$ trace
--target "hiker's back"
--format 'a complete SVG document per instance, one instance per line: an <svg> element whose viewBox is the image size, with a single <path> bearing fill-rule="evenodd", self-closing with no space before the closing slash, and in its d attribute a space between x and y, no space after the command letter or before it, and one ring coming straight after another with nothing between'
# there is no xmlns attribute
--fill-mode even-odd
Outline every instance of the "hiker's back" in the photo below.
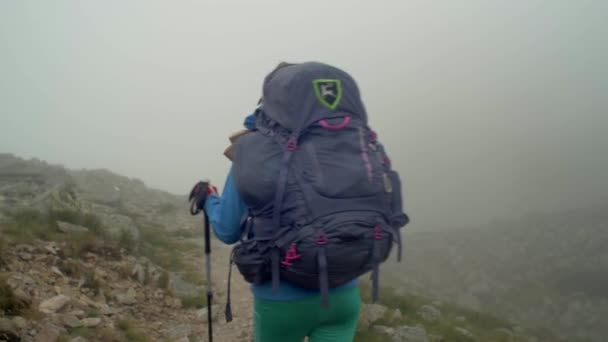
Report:
<svg viewBox="0 0 608 342"><path fill-rule="evenodd" d="M264 99L256 118L257 130L240 138L236 145L234 163L235 181L241 195L250 209L251 218L247 228L248 235L256 238L244 241L235 250L235 262L247 280L256 284L272 280L278 286L279 277L302 287L320 290L326 297L328 288L341 285L372 269L377 280L378 265L386 260L394 242L400 243L399 229L409 221L402 210L400 181L375 133L368 126L367 115L354 80L342 70L320 63L303 63L280 68L266 77L264 84Z"/></svg>

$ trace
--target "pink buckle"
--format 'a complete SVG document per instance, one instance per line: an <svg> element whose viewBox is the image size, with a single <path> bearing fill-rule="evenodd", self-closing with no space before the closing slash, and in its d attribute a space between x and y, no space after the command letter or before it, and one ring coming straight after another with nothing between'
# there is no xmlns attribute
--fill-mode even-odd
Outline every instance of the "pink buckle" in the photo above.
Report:
<svg viewBox="0 0 608 342"><path fill-rule="evenodd" d="M374 227L374 231L373 238L376 240L382 240L384 236L384 232L383 231L380 227L381 226L376 226Z"/></svg>
<svg viewBox="0 0 608 342"><path fill-rule="evenodd" d="M292 244L287 252L283 261L281 261L281 264L285 266L290 266L294 265L290 262L298 259L302 256L297 253L297 246L294 244Z"/></svg>
<svg viewBox="0 0 608 342"><path fill-rule="evenodd" d="M287 142L287 143L286 147L288 151L292 152L296 150L298 146L298 143L297 138L291 137Z"/></svg>
<svg viewBox="0 0 608 342"><path fill-rule="evenodd" d="M334 131L338 131L343 129L348 126L351 121L352 117L350 116L345 116L342 122L336 125L331 125L328 121L324 119L319 121L319 124L324 128L328 130Z"/></svg>
<svg viewBox="0 0 608 342"><path fill-rule="evenodd" d="M319 233L316 238L315 243L318 245L326 245L328 244L328 240L326 235L323 233Z"/></svg>

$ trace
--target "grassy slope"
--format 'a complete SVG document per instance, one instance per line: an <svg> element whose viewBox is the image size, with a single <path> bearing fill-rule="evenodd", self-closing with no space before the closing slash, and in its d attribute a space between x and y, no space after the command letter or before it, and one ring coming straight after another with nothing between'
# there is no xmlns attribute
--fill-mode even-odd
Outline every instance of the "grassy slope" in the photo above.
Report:
<svg viewBox="0 0 608 342"><path fill-rule="evenodd" d="M392 327L396 327L405 325L412 326L423 326L429 335L437 335L443 337L444 341L466 342L475 340L461 334L454 329L458 327L463 328L470 332L480 341L497 342L524 341L520 338L512 338L503 332L496 331L503 328L513 329L512 325L498 318L485 314L465 309L445 303L437 307L442 313L442 318L435 322L427 322L417 314L419 307L433 303L432 299L414 295L397 295L392 288L382 288L378 303L390 308L385 316L390 316L397 309L401 310L402 318L395 321L385 317L374 324ZM358 332L354 342L374 342L387 341L387 337L371 329ZM365 303L370 303L370 288L368 282L361 282L362 298ZM533 332L540 341L551 341L556 340L551 336L542 332Z"/></svg>

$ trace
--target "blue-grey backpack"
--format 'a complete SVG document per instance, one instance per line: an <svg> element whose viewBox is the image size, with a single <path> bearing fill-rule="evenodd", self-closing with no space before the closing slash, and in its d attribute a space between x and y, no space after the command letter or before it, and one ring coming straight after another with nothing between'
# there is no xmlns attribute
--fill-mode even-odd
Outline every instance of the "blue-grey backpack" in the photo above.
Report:
<svg viewBox="0 0 608 342"><path fill-rule="evenodd" d="M274 289L278 289L280 279L304 288L319 290L323 304L327 305L329 289L346 283L368 272L372 271L373 301L378 298L378 267L388 258L394 242L398 245L397 259L401 257L400 229L410 221L402 208L400 176L391 168L390 160L375 134L368 125L368 118L355 81L347 72L317 61L297 64L282 65L266 76L263 86L263 97L256 114L256 130L236 140L233 164L235 184L249 210L240 243L233 249L232 260L246 280L251 283L258 284L271 281Z"/></svg>

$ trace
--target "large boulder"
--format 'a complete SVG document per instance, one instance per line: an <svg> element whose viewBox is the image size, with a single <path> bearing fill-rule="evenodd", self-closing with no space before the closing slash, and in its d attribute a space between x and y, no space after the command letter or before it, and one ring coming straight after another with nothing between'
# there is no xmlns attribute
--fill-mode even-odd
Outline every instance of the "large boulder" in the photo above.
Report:
<svg viewBox="0 0 608 342"><path fill-rule="evenodd" d="M361 308L360 313L359 325L360 329L365 330L367 329L380 319L384 317L388 310L388 307L378 304L362 304Z"/></svg>
<svg viewBox="0 0 608 342"><path fill-rule="evenodd" d="M120 304L127 305L133 305L138 303L137 294L136 290L132 287L131 287L124 293L119 293L115 295L116 299Z"/></svg>
<svg viewBox="0 0 608 342"><path fill-rule="evenodd" d="M85 233L89 231L86 227L81 226L66 222L61 221L57 221L57 226L59 231L63 233L70 234L74 234Z"/></svg>
<svg viewBox="0 0 608 342"><path fill-rule="evenodd" d="M71 298L65 295L58 295L48 299L40 303L39 309L42 313L51 314L55 313L59 311L64 308L67 304L71 302Z"/></svg>
<svg viewBox="0 0 608 342"><path fill-rule="evenodd" d="M199 296L201 291L205 288L197 286L183 279L179 274L175 273L171 273L170 276L168 287L169 290L174 296L182 298L190 298Z"/></svg>

